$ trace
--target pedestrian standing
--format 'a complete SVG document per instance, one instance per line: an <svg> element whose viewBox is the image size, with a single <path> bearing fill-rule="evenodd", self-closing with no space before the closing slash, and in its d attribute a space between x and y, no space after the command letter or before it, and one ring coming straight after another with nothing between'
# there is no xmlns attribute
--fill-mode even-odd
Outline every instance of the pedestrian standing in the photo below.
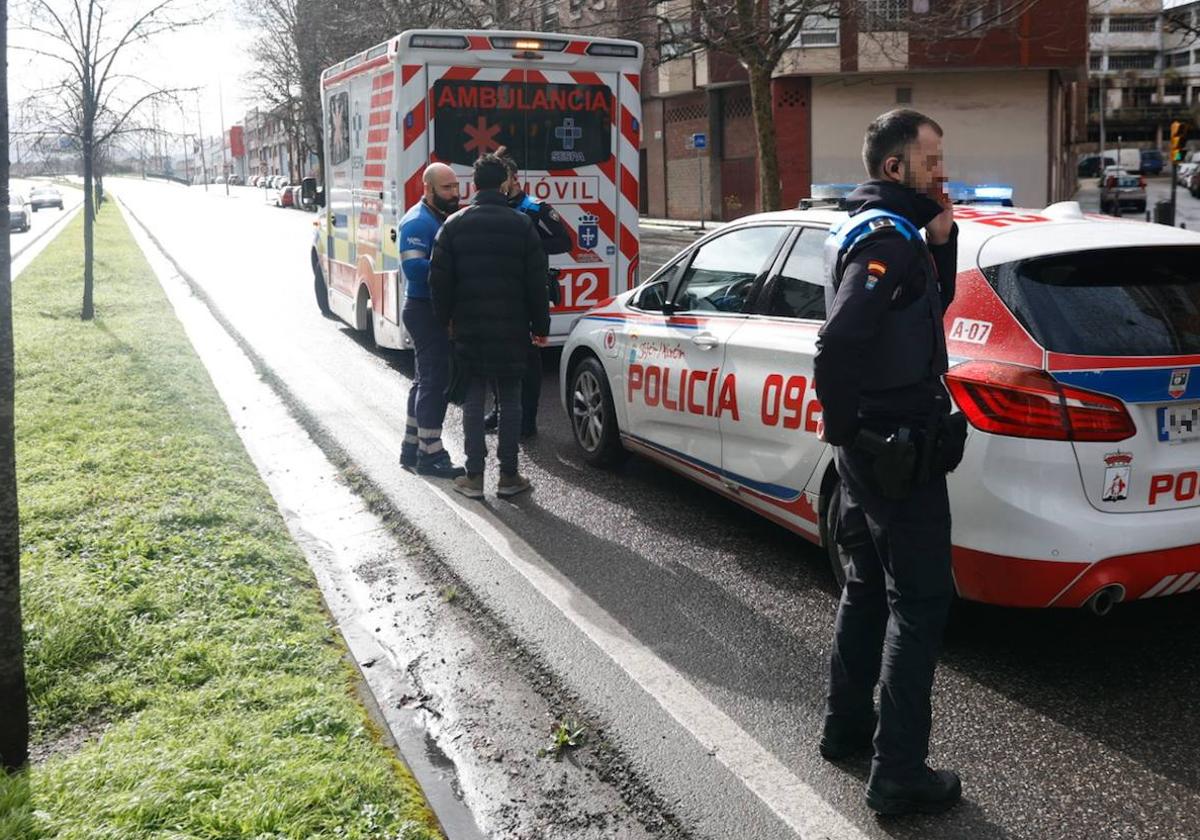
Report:
<svg viewBox="0 0 1200 840"><path fill-rule="evenodd" d="M547 256L569 253L572 246L571 237L560 215L549 203L536 201L525 193L520 184L518 163L502 147L497 153L508 168L510 188L507 193L509 206L529 216L533 222ZM531 342L527 352L527 365L521 389L522 414L521 437L528 438L537 435L537 417L544 371L540 346ZM557 304L559 300L558 278L556 269L547 269L547 292L550 302ZM497 412L494 407L484 419L485 430L491 431L497 428Z"/></svg>
<svg viewBox="0 0 1200 840"><path fill-rule="evenodd" d="M400 318L414 345L414 376L409 390L405 438L401 447L400 464L422 475L453 480L465 471L453 463L441 440L442 428L447 408L446 392L449 378L450 342L446 328L434 315L429 282L430 261L435 238L445 219L459 208L458 177L447 164L433 163L423 173L424 195L422 200L408 210L402 219L399 232L401 265L405 281L405 296Z"/></svg>
<svg viewBox="0 0 1200 840"><path fill-rule="evenodd" d="M484 404L489 382L494 380L499 397L498 459L500 467L499 496L512 496L530 489L530 483L518 472L518 451L521 422L521 380L527 368L528 348L534 339L544 344L550 325L546 287L547 259L531 218L510 208L504 191L512 184L505 163L495 155L485 155L475 162L473 175L476 193L471 206L451 216L439 231L432 258L430 280L436 317L453 331L455 376L464 383L463 422L466 456L466 474L455 479L455 489L471 498L482 498L485 460Z"/></svg>
<svg viewBox="0 0 1200 840"><path fill-rule="evenodd" d="M957 232L950 203L943 190L942 130L932 119L903 108L882 115L867 128L862 155L869 178L848 197L858 208L830 235L831 279L829 314L819 334L815 364L816 389L823 409L823 438L835 447L840 513L831 535L849 561L836 620L821 755L834 761L874 748L866 795L867 805L878 813L937 812L949 808L961 797L961 782L953 771L931 769L927 764L933 678L953 589L951 573L950 512L945 474L960 460L967 427L960 414L949 415L950 401L940 378L948 370L943 316L954 295ZM880 687L879 712L874 712L873 691Z"/></svg>

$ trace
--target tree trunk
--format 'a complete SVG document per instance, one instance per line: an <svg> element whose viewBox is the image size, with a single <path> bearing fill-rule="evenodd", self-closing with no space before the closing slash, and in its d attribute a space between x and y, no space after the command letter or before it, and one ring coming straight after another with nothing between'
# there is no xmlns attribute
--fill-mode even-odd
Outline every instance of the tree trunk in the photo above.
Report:
<svg viewBox="0 0 1200 840"><path fill-rule="evenodd" d="M780 210L781 191L774 119L771 94L771 69L751 64L749 69L751 100L758 147L759 167L759 188L762 212Z"/></svg>
<svg viewBox="0 0 1200 840"><path fill-rule="evenodd" d="M0 200L2 229L0 233L0 769L11 771L26 765L28 757L28 703L24 668L19 569L20 548L17 485L15 463L14 392L15 375L12 319L11 246L8 221L9 135L7 74L7 1L0 0Z"/></svg>
<svg viewBox="0 0 1200 840"><path fill-rule="evenodd" d="M84 191L84 287L81 320L88 321L94 319L93 288L93 251L95 208L93 188L94 173L93 169L94 163L93 130L91 125L85 125L82 144Z"/></svg>

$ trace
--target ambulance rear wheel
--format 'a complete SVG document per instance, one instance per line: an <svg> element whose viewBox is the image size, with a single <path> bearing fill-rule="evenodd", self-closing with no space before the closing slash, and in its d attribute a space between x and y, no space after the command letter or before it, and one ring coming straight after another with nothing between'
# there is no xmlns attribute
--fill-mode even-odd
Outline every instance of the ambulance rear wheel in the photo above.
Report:
<svg viewBox="0 0 1200 840"><path fill-rule="evenodd" d="M613 398L603 366L595 357L587 357L572 369L569 392L569 407L571 426L576 443L583 453L584 460L594 466L610 466L619 463L628 455L621 445Z"/></svg>
<svg viewBox="0 0 1200 840"><path fill-rule="evenodd" d="M836 590L839 594L844 589L848 573L849 557L845 549L837 543L833 535L837 534L837 524L841 511L841 502L840 481L835 479L829 487L829 498L825 508L822 523L822 535Z"/></svg>
<svg viewBox="0 0 1200 840"><path fill-rule="evenodd" d="M314 290L317 304L319 309L323 316L328 317L332 317L329 301L328 288L320 264L319 259L314 249L311 255L311 259L314 278Z"/></svg>

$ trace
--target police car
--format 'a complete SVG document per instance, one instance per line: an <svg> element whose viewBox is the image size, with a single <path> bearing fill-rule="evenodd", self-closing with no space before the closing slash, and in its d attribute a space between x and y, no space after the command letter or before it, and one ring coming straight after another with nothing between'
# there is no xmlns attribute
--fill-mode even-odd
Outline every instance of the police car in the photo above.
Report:
<svg viewBox="0 0 1200 840"><path fill-rule="evenodd" d="M1200 588L1200 233L1083 213L1077 203L1067 202L1037 210L960 205L956 298L944 317L951 368L945 383L970 425L964 460L949 478L953 509L954 577L961 598L1003 605L1029 607L1088 607L1102 615L1116 602L1180 594ZM812 383L814 346L825 314L825 240L847 213L817 207L746 217L696 242L635 289L605 301L578 319L565 345L560 375L563 401L583 458L595 465L613 464L630 452L650 457L827 549L834 576L844 581L843 560L826 535L837 514L837 478L830 448L816 436L822 413Z"/></svg>

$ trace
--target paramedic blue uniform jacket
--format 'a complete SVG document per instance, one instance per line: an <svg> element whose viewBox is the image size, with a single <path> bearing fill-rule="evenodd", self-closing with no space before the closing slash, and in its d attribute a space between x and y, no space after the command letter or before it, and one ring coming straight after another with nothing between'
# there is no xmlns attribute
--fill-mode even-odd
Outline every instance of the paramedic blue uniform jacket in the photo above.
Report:
<svg viewBox="0 0 1200 840"><path fill-rule="evenodd" d="M434 240L444 220L442 216L428 206L424 201L420 201L406 212L401 221L399 234L400 256L405 284L405 297L428 300L431 296L428 279Z"/></svg>

